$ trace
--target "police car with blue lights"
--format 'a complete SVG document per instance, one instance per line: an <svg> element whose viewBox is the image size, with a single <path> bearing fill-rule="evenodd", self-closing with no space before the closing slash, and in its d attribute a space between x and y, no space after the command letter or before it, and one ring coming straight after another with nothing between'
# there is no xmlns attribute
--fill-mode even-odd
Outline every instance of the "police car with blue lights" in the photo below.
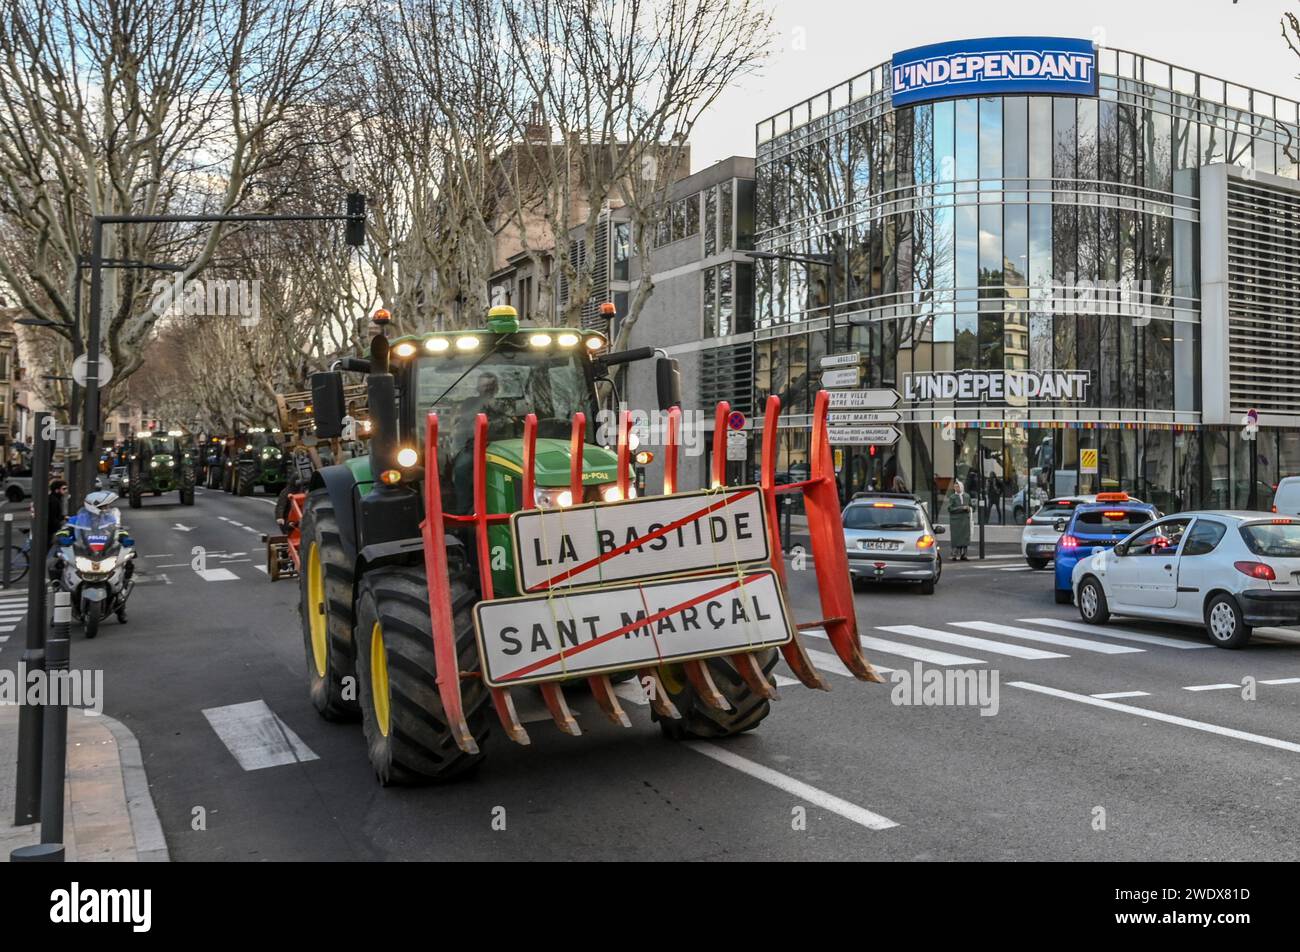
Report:
<svg viewBox="0 0 1300 952"><path fill-rule="evenodd" d="M1068 519L1059 519L1055 524L1061 533L1054 551L1054 573L1055 601L1059 604L1070 604L1072 600L1072 575L1075 565L1082 559L1090 556L1097 550L1111 548L1131 533L1160 517L1160 513L1153 505L1133 499L1123 492L1098 493L1094 502L1077 505Z"/></svg>

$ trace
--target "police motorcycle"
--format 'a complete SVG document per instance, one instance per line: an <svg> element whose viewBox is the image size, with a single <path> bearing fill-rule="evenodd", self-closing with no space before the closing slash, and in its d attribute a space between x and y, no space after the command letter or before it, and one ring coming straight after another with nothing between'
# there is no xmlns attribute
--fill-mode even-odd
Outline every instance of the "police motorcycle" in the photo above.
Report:
<svg viewBox="0 0 1300 952"><path fill-rule="evenodd" d="M134 541L123 528L119 510L114 506L119 497L111 491L96 491L87 496L80 511L70 518L55 536L54 563L50 571L62 589L70 594L74 615L81 620L86 638L94 638L98 632L99 622L113 613L122 624L127 620L126 604L134 585Z"/></svg>

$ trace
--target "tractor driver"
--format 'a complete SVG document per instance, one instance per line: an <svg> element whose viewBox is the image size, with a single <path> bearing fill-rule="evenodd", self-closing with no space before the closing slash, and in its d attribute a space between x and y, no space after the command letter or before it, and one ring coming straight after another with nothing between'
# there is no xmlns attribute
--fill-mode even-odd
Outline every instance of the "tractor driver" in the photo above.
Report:
<svg viewBox="0 0 1300 952"><path fill-rule="evenodd" d="M454 509L447 510L463 514L471 512L473 507L473 478L474 428L478 414L485 414L488 419L487 441L516 437L511 400L499 397L500 381L495 373L485 370L479 374L476 383L476 394L461 401L456 412L455 435L452 444L452 481L454 492Z"/></svg>

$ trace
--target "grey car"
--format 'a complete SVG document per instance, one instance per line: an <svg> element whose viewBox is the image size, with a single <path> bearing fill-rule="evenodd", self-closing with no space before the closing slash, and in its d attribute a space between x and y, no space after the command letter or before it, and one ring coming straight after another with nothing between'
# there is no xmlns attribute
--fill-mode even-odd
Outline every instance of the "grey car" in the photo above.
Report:
<svg viewBox="0 0 1300 952"><path fill-rule="evenodd" d="M871 581L905 581L918 583L922 594L932 594L942 572L942 559L936 539L946 531L943 526L933 526L927 514L915 498L906 494L858 494L843 511L842 517L850 574L854 586Z"/></svg>

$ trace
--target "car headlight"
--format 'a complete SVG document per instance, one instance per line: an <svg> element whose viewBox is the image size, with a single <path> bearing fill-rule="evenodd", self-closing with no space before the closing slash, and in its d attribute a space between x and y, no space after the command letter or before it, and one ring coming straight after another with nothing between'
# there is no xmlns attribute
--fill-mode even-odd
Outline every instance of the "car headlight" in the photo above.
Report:
<svg viewBox="0 0 1300 952"><path fill-rule="evenodd" d="M542 509L566 508L573 505L573 495L570 489L559 487L534 487L534 503L537 508Z"/></svg>

